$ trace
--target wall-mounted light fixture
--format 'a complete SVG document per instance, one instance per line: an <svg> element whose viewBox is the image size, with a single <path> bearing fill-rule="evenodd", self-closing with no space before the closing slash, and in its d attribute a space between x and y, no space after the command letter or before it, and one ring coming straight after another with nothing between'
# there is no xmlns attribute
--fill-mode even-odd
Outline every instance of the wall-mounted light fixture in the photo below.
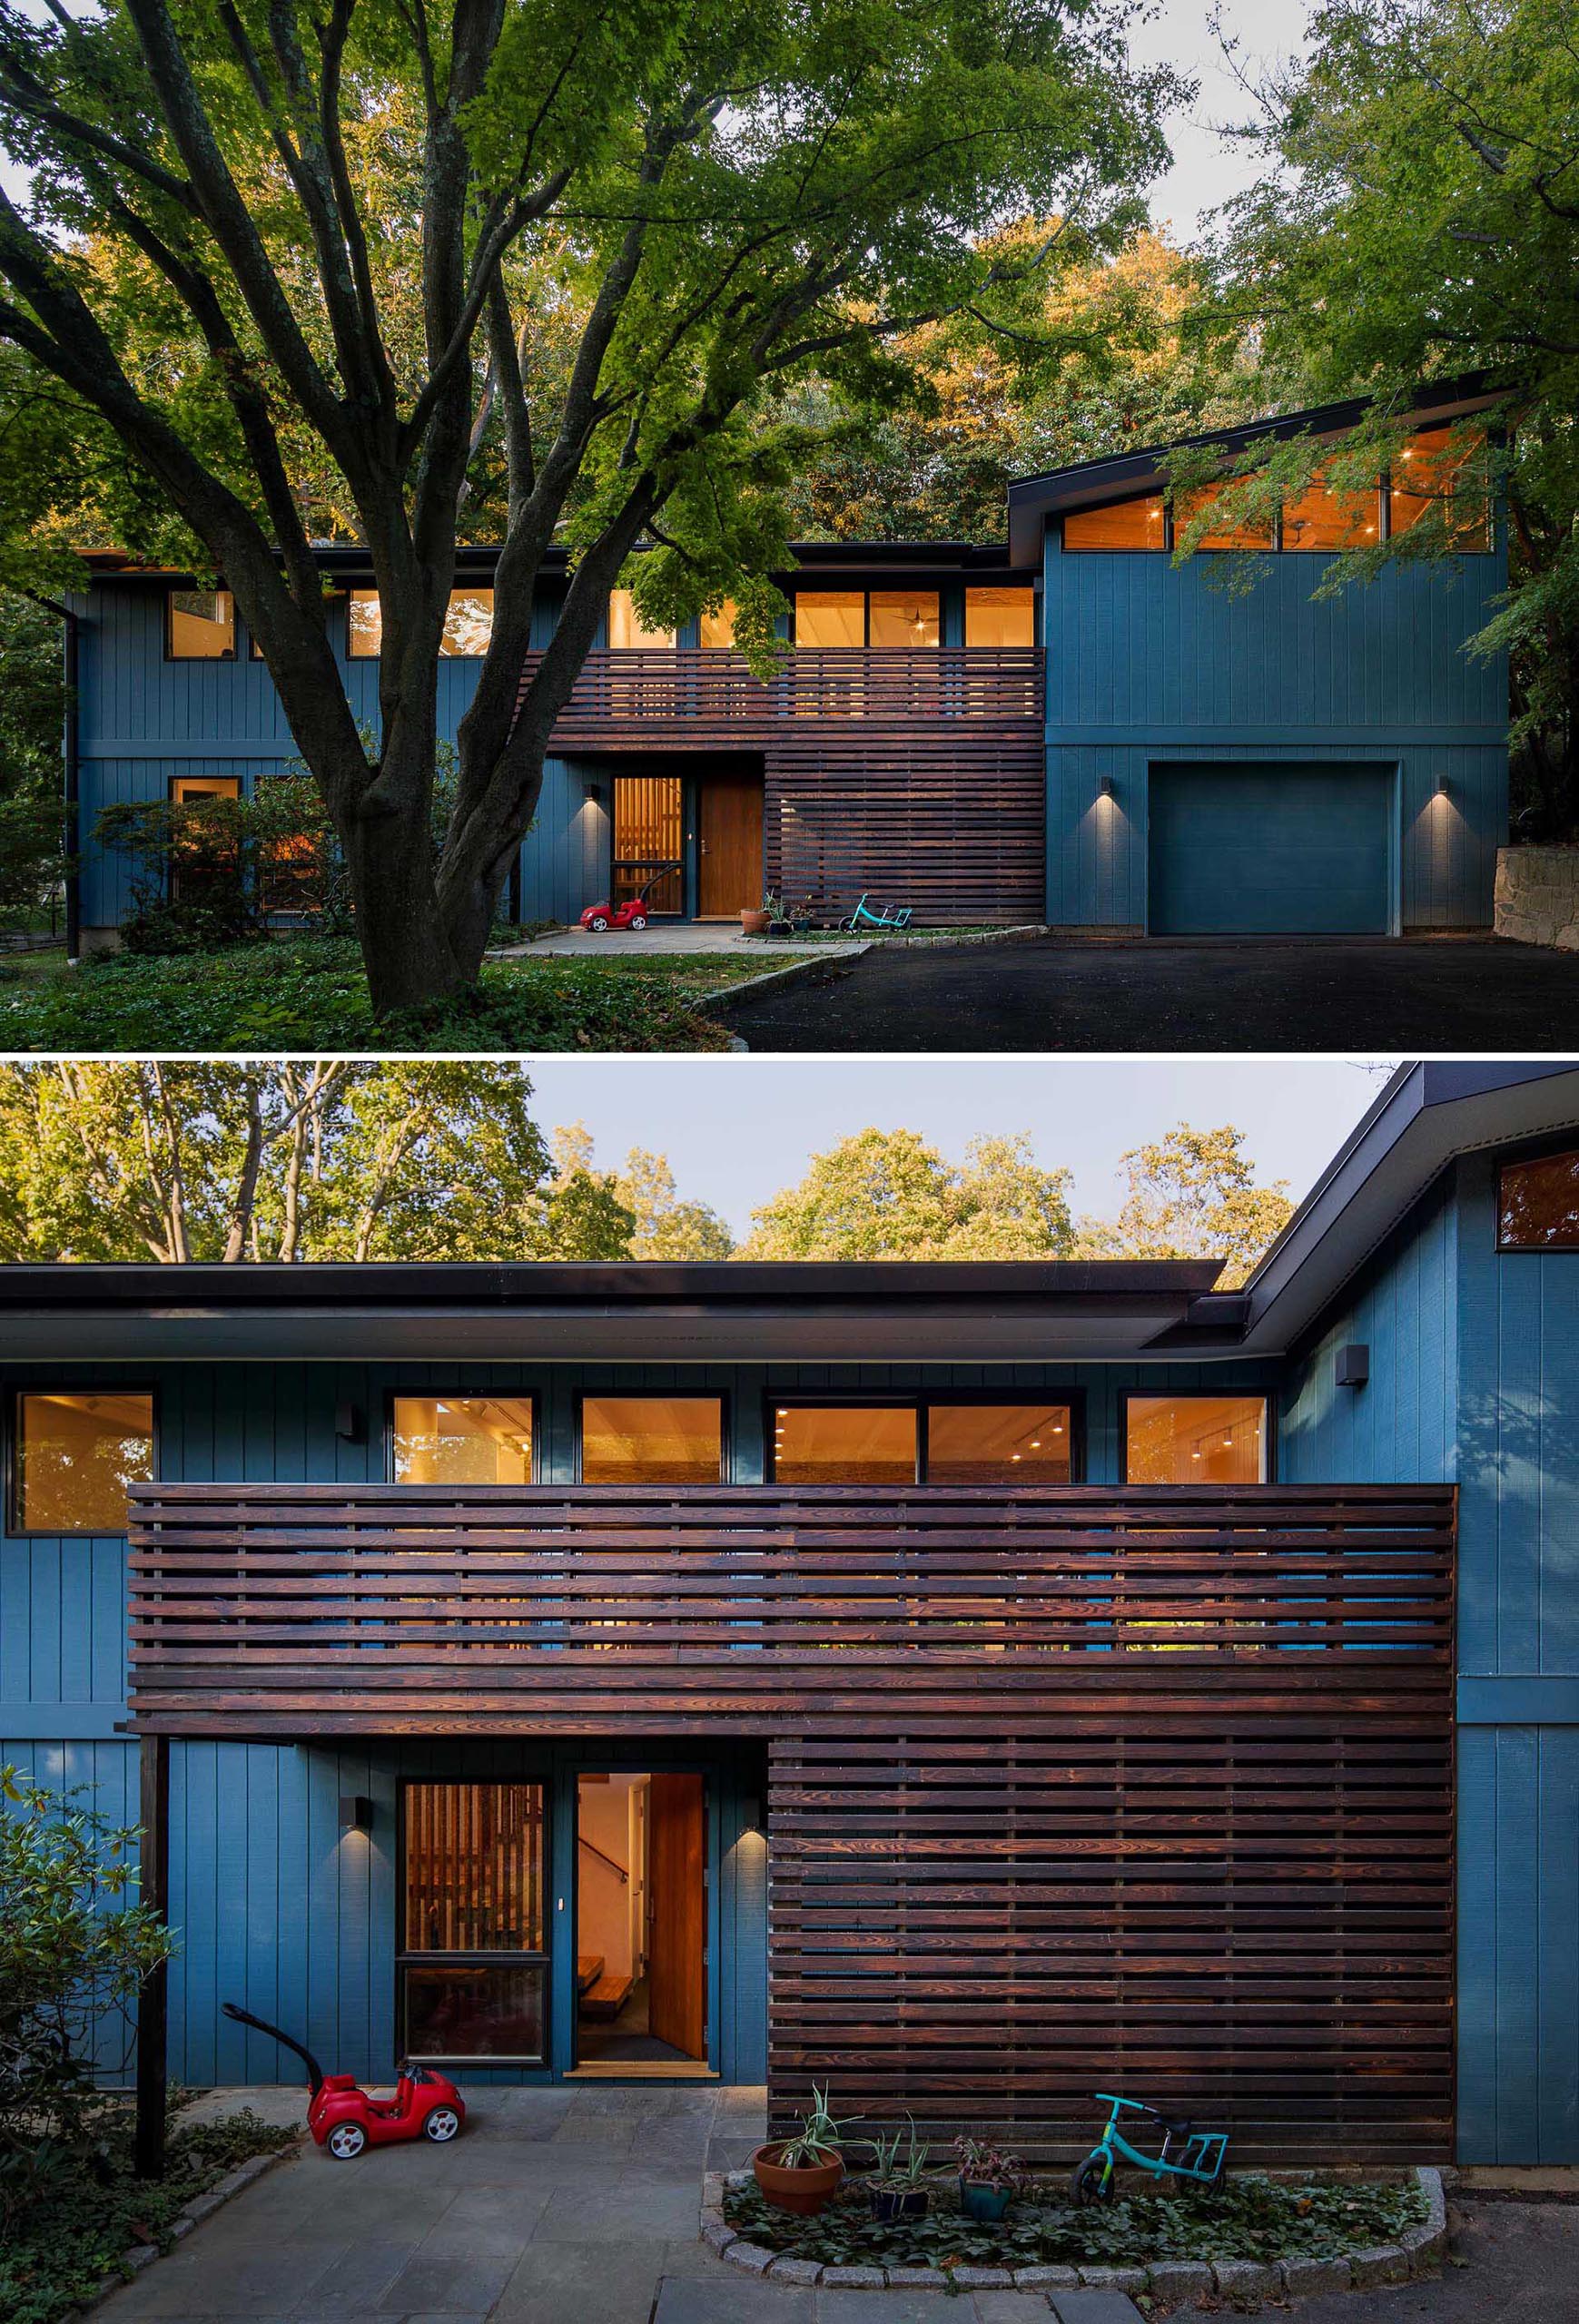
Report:
<svg viewBox="0 0 1579 2324"><path fill-rule="evenodd" d="M338 1438L350 1443L361 1443L366 1442L365 1417L359 1406L350 1398L338 1401L335 1411L335 1433Z"/></svg>
<svg viewBox="0 0 1579 2324"><path fill-rule="evenodd" d="M1367 1384L1369 1374L1369 1346L1362 1344L1348 1344L1337 1349L1335 1360L1335 1384L1338 1386L1357 1389Z"/></svg>
<svg viewBox="0 0 1579 2324"><path fill-rule="evenodd" d="M340 1795L339 1804L340 1826L342 1832L354 1830L369 1833L372 1830L374 1814L373 1802L370 1797L360 1795Z"/></svg>
<svg viewBox="0 0 1579 2324"><path fill-rule="evenodd" d="M589 774L584 778L584 793L587 803L600 804L603 795L601 784L597 777Z"/></svg>
<svg viewBox="0 0 1579 2324"><path fill-rule="evenodd" d="M1435 789L1436 797L1446 799L1449 796L1449 778L1446 772L1442 772L1437 774Z"/></svg>
<svg viewBox="0 0 1579 2324"><path fill-rule="evenodd" d="M1099 794L1101 798L1112 799L1115 794L1115 788L1112 777L1105 774L1100 779Z"/></svg>
<svg viewBox="0 0 1579 2324"><path fill-rule="evenodd" d="M746 1796L741 1799L741 1829L743 1834L756 1834L761 1832L761 1803L759 1798L754 1796Z"/></svg>

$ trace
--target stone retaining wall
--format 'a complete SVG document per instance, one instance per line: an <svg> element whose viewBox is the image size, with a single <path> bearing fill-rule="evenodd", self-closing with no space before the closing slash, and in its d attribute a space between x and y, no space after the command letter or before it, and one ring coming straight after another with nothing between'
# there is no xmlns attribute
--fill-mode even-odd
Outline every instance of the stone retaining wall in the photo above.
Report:
<svg viewBox="0 0 1579 2324"><path fill-rule="evenodd" d="M1514 940L1579 951L1579 845L1505 848L1498 851L1495 891L1495 933Z"/></svg>
<svg viewBox="0 0 1579 2324"><path fill-rule="evenodd" d="M1427 2204L1427 2216L1389 2244L1333 2259L1302 2256L1270 2261L1228 2260L1213 2263L1167 2259L1148 2266L1037 2265L1014 2269L964 2264L946 2270L924 2267L824 2264L769 2250L736 2233L723 2216L725 2191L750 2182L749 2171L705 2176L700 2219L700 2237L730 2265L775 2282L863 2289L1051 2290L1083 2286L1132 2294L1144 2292L1169 2307L1210 2297L1239 2309L1251 2309L1288 2297L1396 2283L1437 2272L1446 2247L1446 2218L1442 2176L1436 2169L1416 2165L1414 2174Z"/></svg>

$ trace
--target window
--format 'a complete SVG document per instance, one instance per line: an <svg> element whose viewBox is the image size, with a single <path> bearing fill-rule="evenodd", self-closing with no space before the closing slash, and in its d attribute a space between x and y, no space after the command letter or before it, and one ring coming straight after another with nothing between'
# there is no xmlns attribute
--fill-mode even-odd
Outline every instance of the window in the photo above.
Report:
<svg viewBox="0 0 1579 2324"><path fill-rule="evenodd" d="M790 1406L775 1408L772 1474L775 1482L787 1483L909 1484L917 1480L918 1416L914 1407L845 1406L816 1407Z"/></svg>
<svg viewBox="0 0 1579 2324"><path fill-rule="evenodd" d="M1031 647L1035 642L1035 595L1031 588L995 586L968 586L965 593L964 642L967 647Z"/></svg>
<svg viewBox="0 0 1579 2324"><path fill-rule="evenodd" d="M1167 546L1167 526L1163 501L1160 494L1070 513L1063 519L1063 546L1066 550L1163 550Z"/></svg>
<svg viewBox="0 0 1579 2324"><path fill-rule="evenodd" d="M1145 1484L1258 1482L1266 1479L1266 1401L1261 1396L1137 1395L1127 1398L1126 1433L1126 1482Z"/></svg>
<svg viewBox="0 0 1579 2324"><path fill-rule="evenodd" d="M494 591L490 588L465 588L450 593L439 648L441 658L479 658L487 653L491 635ZM382 635L381 608L375 590L353 589L348 593L347 650L349 658L376 658L381 654Z"/></svg>
<svg viewBox="0 0 1579 2324"><path fill-rule="evenodd" d="M932 1404L927 1408L924 1471L928 1483L987 1484L1067 1483L1071 1479L1071 1414L1068 1405L1030 1406L1019 1404Z"/></svg>
<svg viewBox="0 0 1579 2324"><path fill-rule="evenodd" d="M227 590L177 589L170 592L168 603L167 657L173 660L233 658L235 648L235 614L233 596Z"/></svg>
<svg viewBox="0 0 1579 2324"><path fill-rule="evenodd" d="M868 598L868 645L874 649L933 650L940 646L940 600L936 591L890 591L873 592Z"/></svg>
<svg viewBox="0 0 1579 2324"><path fill-rule="evenodd" d="M587 1396L582 1405L582 1478L584 1482L618 1484L718 1482L722 1472L722 1403L718 1398Z"/></svg>
<svg viewBox="0 0 1579 2324"><path fill-rule="evenodd" d="M1269 550L1275 546L1270 522L1264 524L1232 523L1206 532L1196 546L1200 550ZM1183 497L1175 507L1175 533L1181 535L1197 512L1218 497L1212 491L1198 491Z"/></svg>
<svg viewBox="0 0 1579 2324"><path fill-rule="evenodd" d="M772 1410L772 1478L777 1482L888 1485L916 1482L972 1485L1069 1482L1073 1472L1071 1409L1067 1401L1040 1403L809 1405L778 1403Z"/></svg>
<svg viewBox="0 0 1579 2324"><path fill-rule="evenodd" d="M126 1530L129 1487L153 1479L153 1403L147 1393L64 1391L18 1393L15 1409L14 1525L21 1532L119 1534Z"/></svg>
<svg viewBox="0 0 1579 2324"><path fill-rule="evenodd" d="M617 588L609 596L607 617L607 640L612 650L674 648L677 640L673 630L650 630L642 622L629 591Z"/></svg>
<svg viewBox="0 0 1579 2324"><path fill-rule="evenodd" d="M517 2063L538 2063L546 2053L543 1786L532 1783L411 1783L403 1789L401 1925L400 1958L401 2046L412 2057L435 2060L497 2059Z"/></svg>
<svg viewBox="0 0 1579 2324"><path fill-rule="evenodd" d="M1509 1251L1579 1250L1579 1150L1505 1166L1499 1174L1497 1248Z"/></svg>
<svg viewBox="0 0 1579 2324"><path fill-rule="evenodd" d="M865 640L865 597L861 591L803 591L794 599L794 645L799 648L832 650L864 647Z"/></svg>
<svg viewBox="0 0 1579 2324"><path fill-rule="evenodd" d="M200 777L183 776L171 779L170 793L173 803L183 804L207 798L219 798L233 802L241 797L241 783L239 777L203 776Z"/></svg>
<svg viewBox="0 0 1579 2324"><path fill-rule="evenodd" d="M530 1399L490 1396L439 1398L397 1396L392 1403L391 1426L394 1480L400 1484L435 1483L449 1485L530 1483L532 1474L533 1412Z"/></svg>
<svg viewBox="0 0 1579 2324"><path fill-rule="evenodd" d="M735 645L735 632L737 608L734 600L726 598L715 611L702 613L699 623L699 643L702 648L711 650L729 649Z"/></svg>
<svg viewBox="0 0 1579 2324"><path fill-rule="evenodd" d="M1318 472L1300 496L1285 506L1282 519L1282 547L1288 551L1332 551L1360 547L1380 537L1380 487L1361 490L1339 490L1328 486Z"/></svg>
<svg viewBox="0 0 1579 2324"><path fill-rule="evenodd" d="M1444 428L1419 431L1399 455L1391 473L1390 523L1394 536L1406 532L1434 508L1440 507L1449 543L1465 553L1485 552L1492 547L1489 501L1483 475L1485 438L1476 431L1464 432Z"/></svg>

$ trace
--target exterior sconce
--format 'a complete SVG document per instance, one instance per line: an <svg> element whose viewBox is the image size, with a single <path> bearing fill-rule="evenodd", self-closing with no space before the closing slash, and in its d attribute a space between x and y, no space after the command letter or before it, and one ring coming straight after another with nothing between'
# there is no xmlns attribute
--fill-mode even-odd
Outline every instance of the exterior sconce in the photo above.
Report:
<svg viewBox="0 0 1579 2324"><path fill-rule="evenodd" d="M749 1796L743 1798L741 1804L741 1831L743 1836L761 1833L761 1800L755 1797Z"/></svg>
<svg viewBox="0 0 1579 2324"><path fill-rule="evenodd" d="M341 1795L339 1802L340 1826L342 1833L352 1830L370 1833L373 1824L373 1801L362 1795Z"/></svg>
<svg viewBox="0 0 1579 2324"><path fill-rule="evenodd" d="M1099 797L1110 800L1114 797L1114 783L1111 776L1104 774L1100 780L1099 788Z"/></svg>
<svg viewBox="0 0 1579 2324"><path fill-rule="evenodd" d="M337 1403L335 1413L335 1433L337 1438L350 1443L361 1443L366 1442L365 1418L357 1404L349 1399L341 1399Z"/></svg>
<svg viewBox="0 0 1579 2324"><path fill-rule="evenodd" d="M588 775L584 781L584 794L586 803L594 805L600 803L603 795L601 786L597 777Z"/></svg>
<svg viewBox="0 0 1579 2324"><path fill-rule="evenodd" d="M1358 1389L1367 1384L1369 1374L1369 1345L1351 1343L1337 1350L1335 1364L1335 1383L1337 1386Z"/></svg>
<svg viewBox="0 0 1579 2324"><path fill-rule="evenodd" d="M1437 798L1446 799L1449 796L1449 780L1446 772L1437 773L1434 793Z"/></svg>

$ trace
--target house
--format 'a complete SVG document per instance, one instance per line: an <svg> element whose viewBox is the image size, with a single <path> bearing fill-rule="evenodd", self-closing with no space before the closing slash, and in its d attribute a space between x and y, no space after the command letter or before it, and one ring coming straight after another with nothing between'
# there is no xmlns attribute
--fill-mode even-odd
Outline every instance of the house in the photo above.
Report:
<svg viewBox="0 0 1579 2324"><path fill-rule="evenodd" d="M0 1271L8 1524L0 1562L0 1755L145 1822L147 1876L180 1933L168 1983L169 2070L190 2084L290 2078L271 2042L221 2014L232 1999L359 2075L385 2076L398 2053L459 2060L468 2079L672 2074L768 2085L777 2118L828 2083L843 2115L994 2128L1032 2154L1064 2154L1090 2125L1090 2092L1114 2088L1232 2125L1239 2157L1579 2162L1579 1068L1427 1062L1395 1075L1243 1290L1218 1290L1209 1262L10 1267ZM144 2015L146 2088L163 2087L162 2013Z"/></svg>
<svg viewBox="0 0 1579 2324"><path fill-rule="evenodd" d="M1176 567L1160 448L1088 463L1011 486L1005 543L991 548L943 542L804 544L781 584L792 603L784 673L759 684L735 651L728 607L672 636L642 630L627 594L618 592L553 743L538 813L511 883L517 916L572 921L587 903L648 884L656 913L728 920L772 889L837 912L868 889L935 922L1038 922L1089 933L1393 933L1489 925L1496 849L1506 838L1506 664L1464 652L1506 586L1502 524L1468 519L1449 565L1392 565L1368 586L1315 595L1335 548L1418 522L1454 454L1447 430L1490 403L1471 383L1421 393L1417 433L1391 478L1347 497L1315 485L1265 540L1223 534ZM74 612L75 705L66 755L83 844L72 931L83 948L111 944L128 910L133 865L93 837L100 810L114 803L243 793L290 765L295 752L271 682L229 593L100 555ZM337 661L360 721L376 723L380 615L366 554L343 546L321 551ZM439 686L443 733L454 735L489 635L495 549L461 549ZM1287 416L1274 431L1339 439L1361 409L1346 403ZM540 651L564 594L564 559L550 556L535 615ZM1232 453L1267 426L1195 439Z"/></svg>

